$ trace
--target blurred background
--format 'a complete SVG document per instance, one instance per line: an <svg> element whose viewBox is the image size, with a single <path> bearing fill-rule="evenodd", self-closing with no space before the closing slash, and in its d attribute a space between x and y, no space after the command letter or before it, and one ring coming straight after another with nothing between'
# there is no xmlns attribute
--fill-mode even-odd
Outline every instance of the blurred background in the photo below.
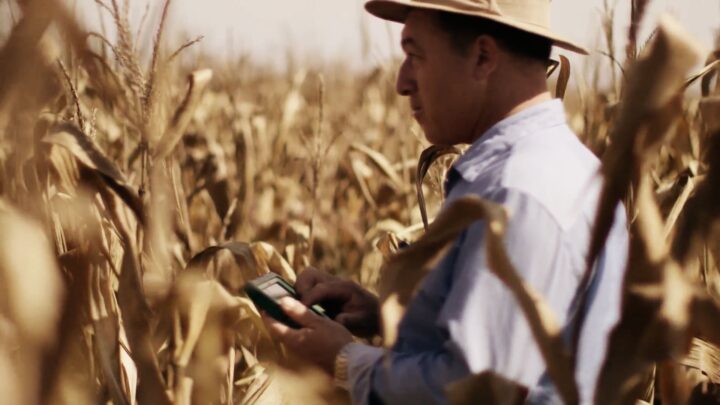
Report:
<svg viewBox="0 0 720 405"><path fill-rule="evenodd" d="M350 67L367 68L383 63L389 58L399 55L399 35L401 26L374 18L363 10L364 0L175 0L170 10L168 39L175 38L178 43L201 36L205 37L195 51L202 51L222 59L246 57L257 63L263 63L282 69L290 57L308 67L319 67L327 64L344 63ZM630 0L553 0L552 28L593 50L606 48L601 32L604 9L615 9L613 23L618 30L625 31L629 23ZM650 2L640 37L642 43L649 35L661 13L669 13L678 19L686 29L709 49L713 46L716 28L720 25L720 3L716 0L658 0ZM101 30L100 14L94 0L68 1L88 27ZM136 25L144 17L150 21L159 20L160 7L148 7L157 0L135 0L130 3L131 24ZM141 39L149 47L153 32L145 32ZM4 1L0 13L7 14L10 1ZM112 26L106 14L104 24L108 32L112 32ZM620 50L623 37L618 35L615 46Z"/></svg>
<svg viewBox="0 0 720 405"><path fill-rule="evenodd" d="M331 377L306 364L295 364L267 334L255 306L241 293L245 282L271 271L292 282L308 264L354 280L371 291L412 292L416 282L387 272L386 262L404 241L417 241L442 206L444 174L461 149L430 146L413 119L406 99L395 92L400 26L369 17L360 0L0 0L0 404L344 404L348 395L333 389ZM610 217L621 198L634 225L631 231L634 252L624 290L628 297L618 329L613 334L601 375L598 404L635 403L691 404L720 403L720 98L720 44L714 44L720 24L719 0L554 0L552 28L592 50L590 58L556 55L561 62L549 74L549 89L565 104L570 125L587 148L604 159L609 189L619 192L600 209ZM651 46L646 45L661 13L671 13L701 46L666 25ZM468 385L519 388L491 374ZM430 268L425 254L395 268ZM638 37L629 33L631 13L636 23L648 3ZM652 58L640 58L624 49L646 49ZM458 404L485 403L471 396ZM597 221L596 231L610 222Z"/></svg>

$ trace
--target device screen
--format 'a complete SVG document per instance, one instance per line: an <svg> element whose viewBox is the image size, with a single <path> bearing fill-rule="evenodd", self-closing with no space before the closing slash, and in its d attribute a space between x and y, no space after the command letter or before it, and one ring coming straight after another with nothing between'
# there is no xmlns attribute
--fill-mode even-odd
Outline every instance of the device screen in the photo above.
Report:
<svg viewBox="0 0 720 405"><path fill-rule="evenodd" d="M272 274L269 274L252 281L249 285L254 285L254 287L261 291L264 296L276 303L285 297L290 297L296 299L298 299L297 295L293 287L280 277ZM318 315L328 317L323 309L320 305L316 304L309 308Z"/></svg>
<svg viewBox="0 0 720 405"><path fill-rule="evenodd" d="M272 283L274 284L267 285L263 287L263 292L275 301L279 301L282 297L293 297L292 293L277 283Z"/></svg>

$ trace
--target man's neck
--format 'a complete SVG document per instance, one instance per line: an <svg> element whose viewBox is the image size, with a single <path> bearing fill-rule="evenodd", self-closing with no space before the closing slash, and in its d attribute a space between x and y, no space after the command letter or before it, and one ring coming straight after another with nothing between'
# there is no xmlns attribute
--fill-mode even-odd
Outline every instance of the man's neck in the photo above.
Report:
<svg viewBox="0 0 720 405"><path fill-rule="evenodd" d="M519 103L509 110L498 122L503 120L524 110L532 107L539 104L552 100L552 97L548 91L545 91Z"/></svg>
<svg viewBox="0 0 720 405"><path fill-rule="evenodd" d="M486 102L487 106L484 108L484 112L478 121L473 132L472 143L479 139L483 134L497 123L522 111L552 99L552 97L547 88L545 80L530 85L516 86L508 86L495 92L490 92L490 94L500 94L502 95Z"/></svg>

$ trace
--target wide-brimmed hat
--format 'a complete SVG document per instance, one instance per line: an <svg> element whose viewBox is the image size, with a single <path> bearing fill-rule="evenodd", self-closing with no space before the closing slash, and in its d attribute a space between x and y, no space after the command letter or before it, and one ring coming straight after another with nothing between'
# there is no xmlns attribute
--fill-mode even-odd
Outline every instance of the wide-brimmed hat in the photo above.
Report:
<svg viewBox="0 0 720 405"><path fill-rule="evenodd" d="M551 0L370 0L365 5L366 10L372 14L383 19L402 23L411 9L424 9L441 11L483 18L549 39L556 46L582 54L589 54L584 48L564 38L550 30L550 6Z"/></svg>

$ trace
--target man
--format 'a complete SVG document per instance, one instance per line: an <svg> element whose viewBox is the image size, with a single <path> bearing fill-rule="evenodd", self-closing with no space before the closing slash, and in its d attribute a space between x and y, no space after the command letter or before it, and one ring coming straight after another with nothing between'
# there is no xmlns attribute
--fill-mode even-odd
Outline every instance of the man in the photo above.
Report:
<svg viewBox="0 0 720 405"><path fill-rule="evenodd" d="M610 330L619 317L620 289L627 253L627 237L622 206L617 209L616 222L597 265L590 290L590 305L582 310L572 306L585 264L601 182L598 161L567 126L562 104L548 94L545 75L552 44L584 54L583 49L549 31L549 0L370 0L366 10L379 17L404 23L401 44L406 55L397 79L397 92L408 97L414 116L432 144L472 144L448 172L446 205L469 193L503 205L510 214L505 246L516 268L526 282L543 295L562 323L570 330L576 309L586 312L586 333L581 334L577 377L583 402L590 402ZM314 315L303 304L288 298L282 302L283 309L303 327L296 331L266 317L270 331L296 353L320 365L348 386L354 403L445 403L444 386L468 376L488 370L529 387L529 402L554 402L556 398L545 374L546 368L524 317L508 289L487 269L483 223L474 224L461 235L448 254L423 282L400 324L398 341L390 352L353 342L351 332L360 337L378 333L378 300L355 284L312 269L300 274L296 287L304 304L333 303L341 308L334 322Z"/></svg>

